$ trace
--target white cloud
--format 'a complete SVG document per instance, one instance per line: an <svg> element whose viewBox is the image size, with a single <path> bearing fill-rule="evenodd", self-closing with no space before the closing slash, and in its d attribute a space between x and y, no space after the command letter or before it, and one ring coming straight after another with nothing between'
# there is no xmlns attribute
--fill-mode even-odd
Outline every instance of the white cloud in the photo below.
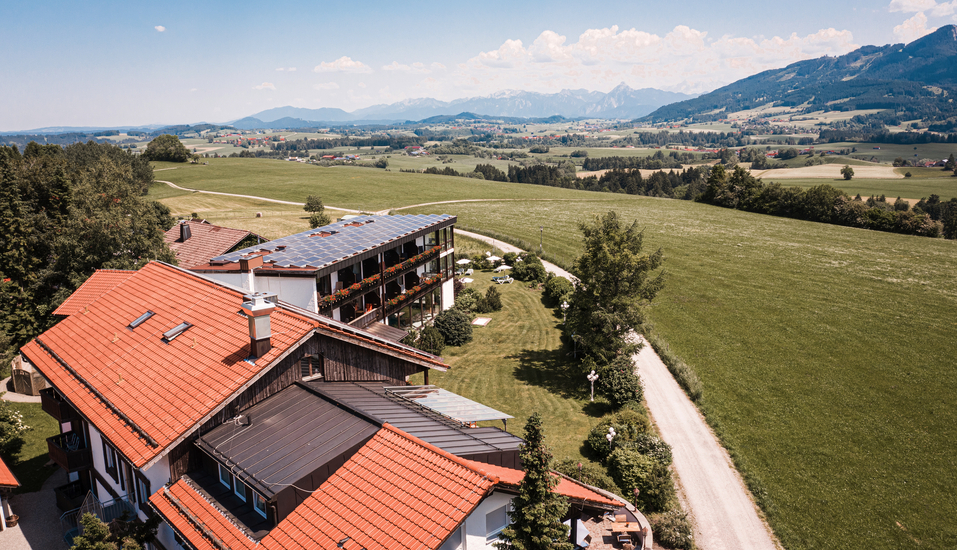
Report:
<svg viewBox="0 0 957 550"><path fill-rule="evenodd" d="M192 92L196 92L197 90L197 88L192 88L188 91Z"/></svg>
<svg viewBox="0 0 957 550"><path fill-rule="evenodd" d="M584 30L575 41L549 30L544 31L526 48L520 40L507 40L496 50L480 52L464 63L457 64L449 76L433 86L446 92L446 97L488 93L514 87L519 83L529 91L556 92L563 88L583 88L591 90L608 90L623 81L631 87L649 87L694 93L704 92L764 70L782 67L797 61L828 55L842 55L857 48L850 31L827 28L805 36L742 37L729 35L712 38L705 32L680 24L663 36L636 29L621 29L617 26Z"/></svg>
<svg viewBox="0 0 957 550"><path fill-rule="evenodd" d="M291 67L287 68L280 67L275 69L277 70L275 71L284 71L293 72L297 70L295 67Z"/></svg>
<svg viewBox="0 0 957 550"><path fill-rule="evenodd" d="M932 9L936 6L936 0L891 0L888 9L891 12L899 12L910 13L926 11Z"/></svg>
<svg viewBox="0 0 957 550"><path fill-rule="evenodd" d="M257 86L254 86L253 89L258 90L269 89L275 91L276 89L275 85L272 83L267 82L263 82L263 83Z"/></svg>
<svg viewBox="0 0 957 550"><path fill-rule="evenodd" d="M275 70L277 71L285 71L285 68L281 67L280 67Z"/></svg>
<svg viewBox="0 0 957 550"><path fill-rule="evenodd" d="M290 67L286 69L288 70L286 71L293 72L297 71L297 67Z"/></svg>
<svg viewBox="0 0 957 550"><path fill-rule="evenodd" d="M314 85L313 88L317 90L330 90L339 89L340 86L334 82L328 82L326 83L319 83Z"/></svg>
<svg viewBox="0 0 957 550"><path fill-rule="evenodd" d="M332 62L322 62L314 68L314 72L339 72L362 73L369 73L373 70L364 63L352 60L349 56L344 56Z"/></svg>
<svg viewBox="0 0 957 550"><path fill-rule="evenodd" d="M410 65L401 64L394 60L391 64L382 66L382 70L388 71L412 73L427 74L437 70L444 70L446 67L440 63L434 62L427 66L421 62L415 62Z"/></svg>
<svg viewBox="0 0 957 550"><path fill-rule="evenodd" d="M936 30L936 27L927 29L927 18L922 11L916 14L899 25L895 26L893 31L895 36L903 42L907 43L926 35Z"/></svg>
<svg viewBox="0 0 957 550"><path fill-rule="evenodd" d="M957 11L957 0L955 0L948 2L944 2L936 5L931 11L932 15L939 17L944 17L952 15Z"/></svg>
<svg viewBox="0 0 957 550"><path fill-rule="evenodd" d="M154 27L155 30L161 33L166 31L166 27L161 25L158 25Z"/></svg>

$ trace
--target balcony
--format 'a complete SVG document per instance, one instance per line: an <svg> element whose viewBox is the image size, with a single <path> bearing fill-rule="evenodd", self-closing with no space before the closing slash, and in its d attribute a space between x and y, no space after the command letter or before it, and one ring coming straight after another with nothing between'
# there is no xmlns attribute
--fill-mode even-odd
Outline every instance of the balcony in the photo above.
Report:
<svg viewBox="0 0 957 550"><path fill-rule="evenodd" d="M50 459L70 473L71 473L92 467L92 453L80 435L70 431L47 439Z"/></svg>
<svg viewBox="0 0 957 550"><path fill-rule="evenodd" d="M79 535L80 519L83 512L90 512L97 516L101 521L108 524L114 520L130 521L138 518L136 507L130 502L128 496L118 498L100 503L87 509L74 509L64 513L60 518L61 528L64 533L63 539L68 547L72 547L75 538Z"/></svg>
<svg viewBox="0 0 957 550"><path fill-rule="evenodd" d="M41 403L42 410L55 419L60 422L66 422L77 418L77 414L74 408L68 403L52 388L47 388L40 391Z"/></svg>
<svg viewBox="0 0 957 550"><path fill-rule="evenodd" d="M438 274L425 274L420 280L418 284L408 289L405 294L400 294L385 301L385 315L387 316L414 302L442 285L442 276Z"/></svg>
<svg viewBox="0 0 957 550"><path fill-rule="evenodd" d="M54 488L57 506L60 510L65 511L73 510L79 508L82 504L84 499L90 490L82 480L78 480L58 487Z"/></svg>

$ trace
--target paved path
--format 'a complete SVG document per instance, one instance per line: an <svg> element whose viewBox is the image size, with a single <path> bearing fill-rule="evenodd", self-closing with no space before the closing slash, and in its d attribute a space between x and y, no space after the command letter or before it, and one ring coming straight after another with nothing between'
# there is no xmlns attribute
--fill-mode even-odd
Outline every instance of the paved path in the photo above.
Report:
<svg viewBox="0 0 957 550"><path fill-rule="evenodd" d="M11 390L7 390L8 386L12 388L12 383L10 385L11 377L9 377L0 381L0 393L4 392L1 398L5 401L27 403L41 403L41 396L33 396L16 393Z"/></svg>
<svg viewBox="0 0 957 550"><path fill-rule="evenodd" d="M505 242L480 234L457 229L456 228L455 233L461 235L484 242L498 248L504 252L509 252L518 253L523 252L523 249ZM547 271L566 278L572 281L577 279L567 271L549 262L542 260L543 265Z"/></svg>
<svg viewBox="0 0 957 550"><path fill-rule="evenodd" d="M0 532L0 547L4 550L66 550L67 546L63 540L63 534L59 519L62 513L56 507L53 488L67 482L66 473L58 467L56 472L47 479L40 491L15 495L11 499L11 511L20 517L18 525Z"/></svg>
<svg viewBox="0 0 957 550"><path fill-rule="evenodd" d="M743 549L774 550L778 548L768 526L759 515L758 510L726 451L720 444L703 417L672 376L651 346L646 344L634 357L636 370L642 379L648 408L664 439L673 449L674 467L681 484L686 507L694 518L696 543L703 550L720 550Z"/></svg>

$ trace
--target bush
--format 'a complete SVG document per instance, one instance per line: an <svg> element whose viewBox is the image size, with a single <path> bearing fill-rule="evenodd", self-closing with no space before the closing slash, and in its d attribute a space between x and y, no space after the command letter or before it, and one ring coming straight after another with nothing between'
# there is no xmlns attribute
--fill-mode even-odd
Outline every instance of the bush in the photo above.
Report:
<svg viewBox="0 0 957 550"><path fill-rule="evenodd" d="M651 434L639 434L634 440L622 443L621 448L638 452L653 459L658 462L667 466L673 462L673 456L671 447L659 437Z"/></svg>
<svg viewBox="0 0 957 550"><path fill-rule="evenodd" d="M904 174L905 178L909 178L912 177L912 173L908 171Z"/></svg>
<svg viewBox="0 0 957 550"><path fill-rule="evenodd" d="M514 265L517 258L518 258L518 254L513 252L503 254L503 259L505 264L512 266Z"/></svg>
<svg viewBox="0 0 957 550"><path fill-rule="evenodd" d="M635 451L624 448L617 448L608 458L610 474L615 482L624 492L623 496L635 504L641 511L647 513L662 512L671 508L676 500L676 491L668 467L648 456Z"/></svg>
<svg viewBox="0 0 957 550"><path fill-rule="evenodd" d="M587 442L592 451L603 461L612 451L606 436L610 427L615 429L616 435L613 441L615 447L637 440L641 434L647 434L651 432L651 424L646 414L631 409L625 409L604 417L601 422L590 431Z"/></svg>
<svg viewBox="0 0 957 550"><path fill-rule="evenodd" d="M468 314L455 308L451 308L440 313L434 320L434 327L440 332L444 339L446 345L456 346L460 346L472 340L472 327L470 318Z"/></svg>
<svg viewBox="0 0 957 550"><path fill-rule="evenodd" d="M380 158L375 161L374 166L378 168L383 168L381 169L387 168L388 164L388 160L385 158Z"/></svg>
<svg viewBox="0 0 957 550"><path fill-rule="evenodd" d="M465 312L472 312L477 311L477 306L479 301L482 297L480 293L473 288L465 288L459 292L455 300L454 305L455 308Z"/></svg>
<svg viewBox="0 0 957 550"><path fill-rule="evenodd" d="M695 546L693 538L693 528L686 512L679 510L672 510L657 514L653 514L648 517L655 541L662 546L678 550L693 550Z"/></svg>
<svg viewBox="0 0 957 550"><path fill-rule="evenodd" d="M495 286L490 286L487 291L485 297L485 305L489 312L498 311L502 310L502 305L501 296L498 290Z"/></svg>
<svg viewBox="0 0 957 550"><path fill-rule="evenodd" d="M573 158L584 158L588 157L588 153L587 150L576 150L572 152L569 156Z"/></svg>
<svg viewBox="0 0 957 550"><path fill-rule="evenodd" d="M643 390L639 376L634 373L634 365L630 356L620 355L613 360L609 365L599 371L598 388L599 392L606 397L615 408L619 408L630 401L641 401L643 394Z"/></svg>
<svg viewBox="0 0 957 550"><path fill-rule="evenodd" d="M323 213L313 213L309 219L310 227L313 229L324 226L328 225L332 223L330 218L327 214Z"/></svg>
<svg viewBox="0 0 957 550"><path fill-rule="evenodd" d="M545 298L551 303L557 306L568 300L574 290L574 286L566 277L556 276L548 279L545 284L544 289Z"/></svg>
<svg viewBox="0 0 957 550"><path fill-rule="evenodd" d="M19 459L19 455L25 443L24 434L31 429L29 426L24 425L22 413L16 409L7 401L0 400L0 456L10 465L16 464ZM0 396L7 392L0 391Z"/></svg>
<svg viewBox="0 0 957 550"><path fill-rule="evenodd" d="M513 264L511 277L521 281L531 281L544 282L547 277L547 273L541 261L535 254L527 253L522 255L523 261L519 262L517 261Z"/></svg>
<svg viewBox="0 0 957 550"><path fill-rule="evenodd" d="M398 343L412 347L416 347L416 343L418 339L418 332L415 328L410 328L407 333Z"/></svg>
<svg viewBox="0 0 957 550"><path fill-rule="evenodd" d="M554 464L553 469L571 478L581 482L610 492L616 494L621 494L621 490L607 472L601 465L589 461L580 462L570 458L567 458Z"/></svg>
<svg viewBox="0 0 957 550"><path fill-rule="evenodd" d="M423 329L420 334L416 346L418 349L437 356L441 354L445 346L445 340L442 334L435 327L429 326Z"/></svg>

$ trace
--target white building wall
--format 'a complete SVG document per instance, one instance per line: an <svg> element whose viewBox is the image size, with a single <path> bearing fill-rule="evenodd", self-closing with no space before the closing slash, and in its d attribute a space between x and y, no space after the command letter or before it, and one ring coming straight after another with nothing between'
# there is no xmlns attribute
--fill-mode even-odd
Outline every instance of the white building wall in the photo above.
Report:
<svg viewBox="0 0 957 550"><path fill-rule="evenodd" d="M506 505L511 502L512 496L495 490L493 494L481 502L465 520L465 526L463 550L476 550L490 548L494 547L490 544L486 543L487 534L486 525L486 514Z"/></svg>
<svg viewBox="0 0 957 550"><path fill-rule="evenodd" d="M256 292L276 293L279 299L318 314L318 306L315 277L264 277L256 276L255 281Z"/></svg>
<svg viewBox="0 0 957 550"><path fill-rule="evenodd" d="M253 277L252 272L246 273L234 273L217 272L213 273L199 273L200 276L227 284L251 292L255 292Z"/></svg>
<svg viewBox="0 0 957 550"><path fill-rule="evenodd" d="M450 309L454 304L454 279L450 279L442 283L441 288L441 297L442 309L445 310Z"/></svg>

